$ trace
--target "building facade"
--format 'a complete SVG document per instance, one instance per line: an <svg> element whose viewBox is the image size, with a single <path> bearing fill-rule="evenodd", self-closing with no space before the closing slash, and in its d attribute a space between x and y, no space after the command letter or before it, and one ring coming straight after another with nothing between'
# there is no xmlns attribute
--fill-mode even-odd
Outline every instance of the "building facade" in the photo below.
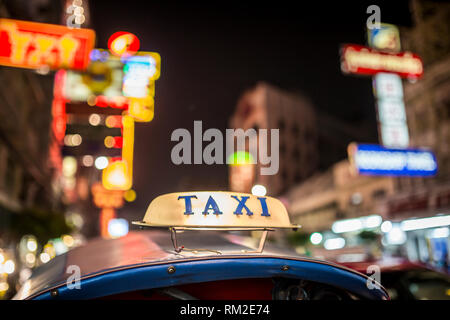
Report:
<svg viewBox="0 0 450 320"><path fill-rule="evenodd" d="M2 236L8 228L11 215L31 207L38 207L50 210L59 210L60 204L56 186L52 184L53 177L52 168L49 162L49 145L52 138L50 126L51 122L51 106L53 95L53 77L49 75L43 75L34 71L8 67L0 67L0 117L0 207L2 212L0 215ZM0 4L0 17L5 18L51 23L58 23L62 8L60 1L41 1L37 2L25 1L5 1Z"/></svg>
<svg viewBox="0 0 450 320"><path fill-rule="evenodd" d="M256 163L253 184L261 184L268 188L268 194L275 195L285 192L293 185L310 176L318 167L317 146L316 116L310 102L306 98L288 93L265 83L258 83L256 87L244 93L239 100L235 112L230 120L230 127L236 129L240 128L244 130L254 128L258 133L258 129L279 129L279 172L274 175L260 175L260 164ZM241 190L249 192L251 190Z"/></svg>
<svg viewBox="0 0 450 320"><path fill-rule="evenodd" d="M357 127L351 126L325 113L319 112L308 99L300 94L296 94L282 90L266 83L261 82L251 89L244 93L238 101L236 109L229 122L230 128L247 130L252 128L256 130L261 129L279 129L279 169L276 175L260 175L261 164L257 163L250 174L248 167L230 168L230 185L233 190L234 183L233 179L241 179L242 184L235 191L249 192L253 184L261 184L266 186L269 195L278 195L285 194L289 189L305 180L321 168L327 168L337 161L345 157L347 145L359 137L370 141L370 137L364 135ZM240 170L237 174L233 175L234 170ZM244 176L250 179L241 178Z"/></svg>

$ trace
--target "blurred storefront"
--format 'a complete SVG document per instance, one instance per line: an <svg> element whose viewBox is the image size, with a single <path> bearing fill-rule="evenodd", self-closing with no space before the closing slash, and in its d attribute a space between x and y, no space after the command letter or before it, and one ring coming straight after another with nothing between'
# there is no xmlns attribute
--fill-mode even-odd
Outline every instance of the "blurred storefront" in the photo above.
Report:
<svg viewBox="0 0 450 320"><path fill-rule="evenodd" d="M53 173L51 165L48 160L49 148L52 139L50 126L51 122L51 105L53 90L53 78L33 71L15 68L1 67L0 72L1 83L0 92L0 202L2 213L2 236L9 226L11 214L15 214L27 208L39 207L51 210L61 210L58 185L53 183ZM61 8L59 1L51 1L36 3L23 0L21 4L17 3L3 2L0 6L1 17L12 17L50 23L58 21Z"/></svg>
<svg viewBox="0 0 450 320"><path fill-rule="evenodd" d="M30 276L32 268L47 262L55 256L82 242L82 238L68 234L76 224L80 224L79 218L66 214L66 204L64 200L62 178L63 160L60 146L56 142L57 129L54 119L61 115L55 113L55 89L54 85L55 73L48 68L26 69L2 66L0 72L0 147L0 299L10 297L21 284ZM0 6L0 18L21 20L53 24L66 24L75 7L83 6L88 16L87 1L64 1L56 0L32 1L21 1L1 1Z"/></svg>

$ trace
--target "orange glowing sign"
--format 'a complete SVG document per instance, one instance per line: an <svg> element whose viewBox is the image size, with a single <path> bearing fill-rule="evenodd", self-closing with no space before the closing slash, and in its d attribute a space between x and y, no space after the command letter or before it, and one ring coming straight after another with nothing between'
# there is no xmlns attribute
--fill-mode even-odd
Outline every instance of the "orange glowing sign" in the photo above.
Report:
<svg viewBox="0 0 450 320"><path fill-rule="evenodd" d="M136 54L140 47L140 42L138 38L134 34L127 32L120 31L115 33L109 38L108 43L108 47L112 54L119 56L130 55Z"/></svg>
<svg viewBox="0 0 450 320"><path fill-rule="evenodd" d="M97 182L91 187L91 191L93 196L93 200L95 205L100 208L118 208L122 207L124 202L123 198L124 192L119 190L108 190L103 187L101 183Z"/></svg>
<svg viewBox="0 0 450 320"><path fill-rule="evenodd" d="M89 62L89 55L94 46L95 34L93 30L87 29L71 29L63 26L6 19L0 19L0 64L8 66L26 68L38 68L44 66L48 66L53 69L74 69L85 70Z"/></svg>

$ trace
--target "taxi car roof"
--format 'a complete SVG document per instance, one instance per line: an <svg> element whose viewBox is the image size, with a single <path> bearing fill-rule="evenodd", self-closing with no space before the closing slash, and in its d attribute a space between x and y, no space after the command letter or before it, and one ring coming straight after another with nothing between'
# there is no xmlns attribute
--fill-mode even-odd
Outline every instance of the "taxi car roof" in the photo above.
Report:
<svg viewBox="0 0 450 320"><path fill-rule="evenodd" d="M198 249L211 250L199 255L186 251L179 254L175 254L170 237L170 233L165 230L153 230L151 231L137 231L131 232L126 236L116 239L108 239L96 238L90 241L85 245L76 248L53 259L49 262L37 268L32 275L35 281L33 291L37 291L64 281L71 275L65 272L68 266L75 265L80 267L82 277L101 271L117 269L128 266L154 262L175 260L195 256L219 256L215 251L219 250L223 254L244 250L251 250L252 248L243 244L244 238L236 235L227 235L222 232L186 232L178 236L179 240L187 247ZM296 254L291 251L281 249L269 248L274 246L268 245L264 251L276 255Z"/></svg>
<svg viewBox="0 0 450 320"><path fill-rule="evenodd" d="M246 237L214 231L202 231L184 232L179 237L179 242L188 248L207 250L195 254L186 250L179 254L175 253L170 237L170 233L166 230L154 230L150 231L140 231L130 232L127 236L116 239L95 239L62 255L58 256L35 270L28 282L26 290L22 290L20 299L35 296L66 283L67 279L73 274L67 272L68 266L75 265L81 269L81 278L94 277L112 272L145 266L189 261L222 259L226 257L236 258L249 257L271 257L300 259L330 265L335 268L342 269L361 275L356 271L344 266L307 257L301 257L293 251L279 248L271 244L267 244L263 253L239 253L240 251L253 249L246 241ZM216 253L219 249L221 254Z"/></svg>

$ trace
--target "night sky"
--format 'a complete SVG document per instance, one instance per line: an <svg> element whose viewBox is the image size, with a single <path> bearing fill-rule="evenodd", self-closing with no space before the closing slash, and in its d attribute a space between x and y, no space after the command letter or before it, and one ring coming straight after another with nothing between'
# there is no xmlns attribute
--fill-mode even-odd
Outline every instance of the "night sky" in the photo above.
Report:
<svg viewBox="0 0 450 320"><path fill-rule="evenodd" d="M136 124L134 188L137 192L136 202L125 206L119 213L128 218L141 218L149 202L157 195L170 192L183 191L188 185L190 189L226 189L227 183L227 165L173 165L170 158L170 150L176 143L170 141L171 132L177 128L187 128L193 135L193 120L203 120L203 130L214 127L224 131L241 93L262 80L281 88L302 93L311 99L316 108L351 124L364 123L376 140L376 117L370 77L361 78L343 75L340 70L339 55L340 44L347 43L365 44L365 23L368 16L366 9L369 4L378 4L381 8L381 21L402 26L412 26L408 1L375 2L314 1L306 6L305 1L237 2L197 2L154 4L144 1L96 1L90 1L91 17L91 26L97 33L97 48L107 48L108 36L117 31L129 31L139 36L142 51L157 51L162 57L161 77L156 83L155 106L155 117L153 122Z"/></svg>

